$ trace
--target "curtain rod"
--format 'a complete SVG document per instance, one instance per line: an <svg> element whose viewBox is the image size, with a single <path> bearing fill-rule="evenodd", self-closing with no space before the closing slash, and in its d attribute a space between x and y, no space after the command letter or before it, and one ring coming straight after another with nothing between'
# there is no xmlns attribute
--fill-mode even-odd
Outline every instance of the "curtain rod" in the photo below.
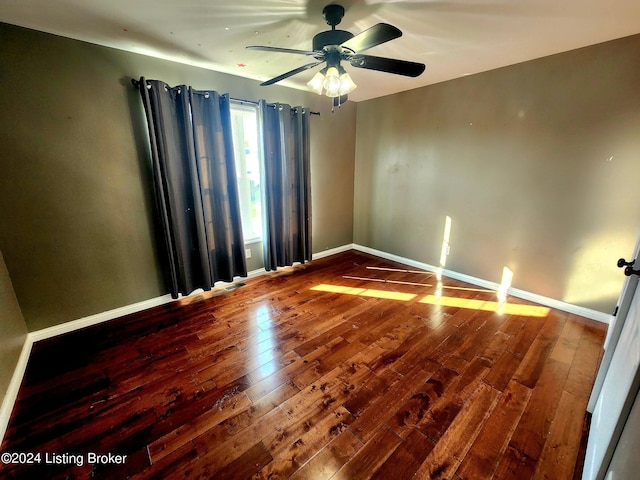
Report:
<svg viewBox="0 0 640 480"><path fill-rule="evenodd" d="M229 97L230 101L234 102L254 105L258 105L259 103L260 102L248 100ZM133 78L132 77L131 82L134 87L139 88L140 81ZM315 115L320 116L320 112L309 111L310 116L311 115ZM277 105L273 104L266 104L271 107L275 107Z"/></svg>

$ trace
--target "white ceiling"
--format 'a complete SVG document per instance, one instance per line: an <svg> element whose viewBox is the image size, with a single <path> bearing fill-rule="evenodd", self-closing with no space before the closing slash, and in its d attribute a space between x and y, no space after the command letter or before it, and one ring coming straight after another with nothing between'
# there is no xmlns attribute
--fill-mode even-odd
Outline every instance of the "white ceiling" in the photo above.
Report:
<svg viewBox="0 0 640 480"><path fill-rule="evenodd" d="M329 3L340 3L348 11L339 27L355 34L377 23L385 21L403 30L404 36L367 51L371 55L391 57L425 63L428 69L418 78L409 78L346 66L358 87L350 96L350 100L361 101L614 39L640 33L640 0L427 0L423 1L381 0L235 0L230 2L212 0L0 0L0 21L120 49L194 65L263 81L309 62L308 56L248 51L243 48L248 45L267 45L310 50L313 35L330 28L321 16L322 8ZM288 87L306 89L306 83L320 66L281 82Z"/></svg>

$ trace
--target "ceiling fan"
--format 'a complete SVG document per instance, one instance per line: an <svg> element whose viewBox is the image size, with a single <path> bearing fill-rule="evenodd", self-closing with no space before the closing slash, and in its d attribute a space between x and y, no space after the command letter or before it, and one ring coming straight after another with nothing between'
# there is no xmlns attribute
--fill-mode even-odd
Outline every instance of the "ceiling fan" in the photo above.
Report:
<svg viewBox="0 0 640 480"><path fill-rule="evenodd" d="M326 66L312 78L307 85L319 94L324 94L334 99L334 106L344 103L347 99L347 94L355 89L356 85L341 65L342 60L349 62L353 67L374 70L412 77L417 77L425 71L425 64L403 60L367 55L360 53L366 50L402 36L402 32L391 24L379 23L354 36L351 32L335 29L345 15L345 9L339 4L329 4L323 10L322 15L331 29L317 34L313 37L312 50L300 50L267 46L247 46L246 49L304 55L313 58L314 62L309 63L261 83L262 86L268 86L326 62Z"/></svg>

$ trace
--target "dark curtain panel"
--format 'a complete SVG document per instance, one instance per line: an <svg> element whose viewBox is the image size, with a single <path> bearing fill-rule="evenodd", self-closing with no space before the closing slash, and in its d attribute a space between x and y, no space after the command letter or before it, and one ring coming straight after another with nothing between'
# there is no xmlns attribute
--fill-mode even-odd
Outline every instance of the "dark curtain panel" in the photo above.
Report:
<svg viewBox="0 0 640 480"><path fill-rule="evenodd" d="M295 262L305 262L311 260L311 203L310 178L309 111L300 107L293 108L288 105L269 105L264 101L260 101L259 107L263 162L263 167L264 249L265 270L274 270L278 267L291 265Z"/></svg>
<svg viewBox="0 0 640 480"><path fill-rule="evenodd" d="M166 245L172 297L177 298L178 294L188 294L199 287L209 291L217 280L232 281L235 276L247 276L246 265L233 151L229 98L212 91L196 91L187 86L169 87L163 82L141 78L139 86L145 109L149 129L155 189Z"/></svg>

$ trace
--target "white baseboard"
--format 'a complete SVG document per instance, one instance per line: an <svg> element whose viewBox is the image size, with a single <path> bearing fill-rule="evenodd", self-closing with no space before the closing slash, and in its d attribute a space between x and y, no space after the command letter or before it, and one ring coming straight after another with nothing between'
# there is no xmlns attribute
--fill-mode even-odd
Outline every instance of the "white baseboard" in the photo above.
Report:
<svg viewBox="0 0 640 480"><path fill-rule="evenodd" d="M29 336L34 343L38 341L50 338L101 323L133 313L141 311L173 301L172 296L168 294L163 296L150 299L96 314L92 315L68 322L39 330L29 333Z"/></svg>
<svg viewBox="0 0 640 480"><path fill-rule="evenodd" d="M258 277L267 273L265 269L263 268L259 268L261 269L258 269L251 271L248 272L246 279L250 279L253 278Z"/></svg>
<svg viewBox="0 0 640 480"><path fill-rule="evenodd" d="M1 447L10 418L27 366L33 342L28 333L27 335L15 369L0 407L0 445Z"/></svg>
<svg viewBox="0 0 640 480"><path fill-rule="evenodd" d="M345 245L326 250L316 253L312 255L312 259L315 260L347 251L354 249L354 244L345 244Z"/></svg>
<svg viewBox="0 0 640 480"><path fill-rule="evenodd" d="M609 324L612 316L602 312L575 305L516 288L511 287L505 292L509 295L563 311L598 321L604 323ZM437 272L439 267L410 259L357 244L353 244L353 248L357 250L410 266L431 272ZM497 283L450 270L443 269L441 275L491 290L498 290L500 285Z"/></svg>

